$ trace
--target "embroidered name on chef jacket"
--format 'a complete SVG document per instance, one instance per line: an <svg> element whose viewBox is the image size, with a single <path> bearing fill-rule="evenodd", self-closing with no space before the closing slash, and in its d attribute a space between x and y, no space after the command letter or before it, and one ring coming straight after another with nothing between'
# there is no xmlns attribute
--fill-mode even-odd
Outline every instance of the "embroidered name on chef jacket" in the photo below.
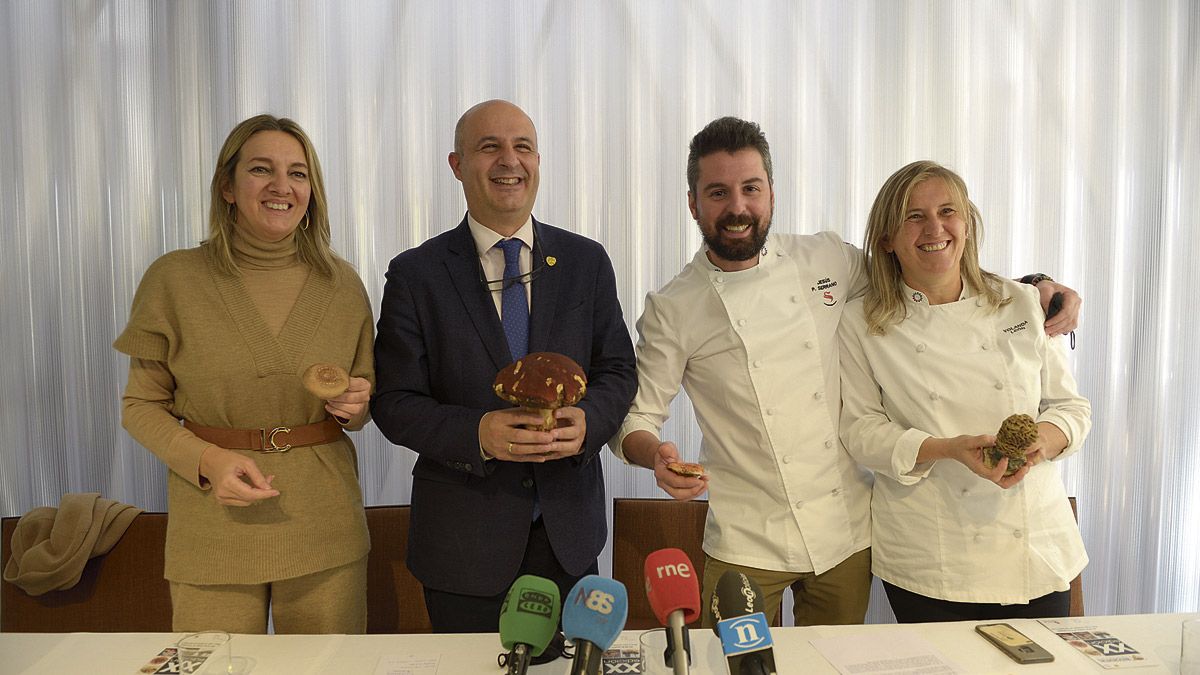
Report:
<svg viewBox="0 0 1200 675"><path fill-rule="evenodd" d="M815 285L811 287L811 291L815 293L819 293L823 304L826 306L831 307L837 304L838 300L835 296L833 289L838 286L838 282L829 278L821 278Z"/></svg>
<svg viewBox="0 0 1200 675"><path fill-rule="evenodd" d="M1009 327L1003 329L1003 332L1011 334L1015 334L1022 331L1026 330L1030 321L1026 320L1019 323Z"/></svg>

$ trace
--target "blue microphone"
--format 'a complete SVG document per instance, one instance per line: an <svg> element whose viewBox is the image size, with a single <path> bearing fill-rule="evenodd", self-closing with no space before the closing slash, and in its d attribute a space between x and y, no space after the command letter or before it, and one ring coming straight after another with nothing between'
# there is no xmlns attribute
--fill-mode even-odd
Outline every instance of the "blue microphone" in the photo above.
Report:
<svg viewBox="0 0 1200 675"><path fill-rule="evenodd" d="M575 649L570 675L600 675L603 652L612 645L625 625L628 611L627 589L620 582L595 575L589 575L582 578L570 591L564 604L562 618L562 628L565 637L573 642Z"/></svg>

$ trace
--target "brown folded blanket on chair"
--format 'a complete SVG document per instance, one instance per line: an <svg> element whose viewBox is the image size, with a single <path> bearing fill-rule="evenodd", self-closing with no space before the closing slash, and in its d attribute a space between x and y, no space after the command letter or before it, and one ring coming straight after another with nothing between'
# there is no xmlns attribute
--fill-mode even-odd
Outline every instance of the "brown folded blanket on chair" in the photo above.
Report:
<svg viewBox="0 0 1200 675"><path fill-rule="evenodd" d="M11 542L11 556L3 572L3 578L35 596L54 590L66 590L78 582L88 560L111 550L137 515L143 511L139 508L101 497L98 493L70 493L63 496L59 507L38 507L22 516L15 527Z"/></svg>

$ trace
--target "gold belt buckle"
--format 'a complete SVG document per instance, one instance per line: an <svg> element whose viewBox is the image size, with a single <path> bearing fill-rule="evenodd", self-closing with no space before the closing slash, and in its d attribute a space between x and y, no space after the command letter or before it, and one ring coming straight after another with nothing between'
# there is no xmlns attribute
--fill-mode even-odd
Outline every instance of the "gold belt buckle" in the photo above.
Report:
<svg viewBox="0 0 1200 675"><path fill-rule="evenodd" d="M268 432L266 429L261 429L263 453L281 453L286 452L292 448L291 444L280 446L277 444L275 438L277 434L284 433L286 434L291 432L290 428L280 426L273 429Z"/></svg>

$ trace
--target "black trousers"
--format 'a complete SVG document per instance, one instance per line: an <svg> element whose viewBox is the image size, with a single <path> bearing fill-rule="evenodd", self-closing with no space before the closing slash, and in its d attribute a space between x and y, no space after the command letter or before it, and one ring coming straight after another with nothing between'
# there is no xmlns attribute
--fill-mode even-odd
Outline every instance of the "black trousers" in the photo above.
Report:
<svg viewBox="0 0 1200 675"><path fill-rule="evenodd" d="M509 589L495 596L485 597L458 594L424 587L424 597L434 633L497 633L500 610ZM584 576L598 573L598 563L594 560L589 569L579 576L569 575L562 567L552 549L541 517L532 523L524 557L517 576L530 574L550 579L558 586L560 594L560 605L574 585Z"/></svg>
<svg viewBox="0 0 1200 675"><path fill-rule="evenodd" d="M1029 618L1065 617L1069 615L1070 591L1055 592L1033 599L1027 604L965 603L932 598L909 591L884 581L883 585L898 623L908 623L995 620Z"/></svg>

